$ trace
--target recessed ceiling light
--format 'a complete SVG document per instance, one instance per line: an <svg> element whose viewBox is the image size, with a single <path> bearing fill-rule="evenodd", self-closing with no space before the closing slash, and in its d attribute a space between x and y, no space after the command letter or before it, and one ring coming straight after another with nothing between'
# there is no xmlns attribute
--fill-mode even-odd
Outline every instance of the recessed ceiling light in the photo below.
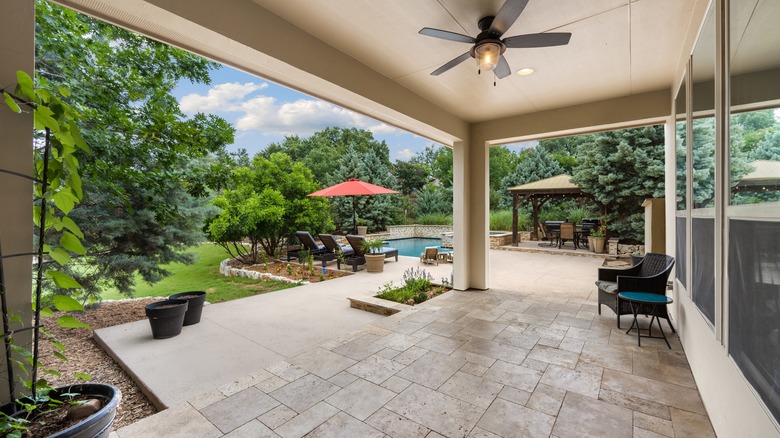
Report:
<svg viewBox="0 0 780 438"><path fill-rule="evenodd" d="M519 70L518 69L517 74L521 76L525 76L530 75L534 73L534 69L532 68L523 68Z"/></svg>

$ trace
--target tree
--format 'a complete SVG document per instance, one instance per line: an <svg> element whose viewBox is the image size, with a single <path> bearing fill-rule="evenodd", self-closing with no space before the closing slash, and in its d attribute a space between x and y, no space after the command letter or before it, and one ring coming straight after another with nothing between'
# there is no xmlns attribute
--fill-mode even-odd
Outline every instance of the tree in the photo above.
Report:
<svg viewBox="0 0 780 438"><path fill-rule="evenodd" d="M287 153L294 161L300 161L313 172L315 179L320 183L325 185L329 178L339 165L341 158L350 147L359 153L374 153L386 166L390 167L389 148L385 142L375 140L371 132L363 129L353 128L329 127L306 138L301 138L296 135L286 137L280 144L272 143L262 153L267 159L272 153L279 152Z"/></svg>
<svg viewBox="0 0 780 438"><path fill-rule="evenodd" d="M547 178L561 174L563 170L555 159L550 155L544 151L539 149L530 149L524 156L512 173L508 174L501 182L501 193L499 205L503 208L512 208L512 197L508 190L509 188Z"/></svg>
<svg viewBox="0 0 780 438"><path fill-rule="evenodd" d="M50 90L66 88L74 91L68 100L81 114L80 128L92 153L81 152L78 156L84 179L82 203L70 214L82 229L87 255L72 265L70 272L84 287L83 299L95 299L103 286L112 286L124 293L131 294L135 273L139 273L146 282L155 282L168 273L159 266L173 262L188 262L192 259L181 250L202 240L202 221L206 212L205 201L196 197L205 194L200 184L193 184L193 161L222 150L233 141L233 127L218 117L198 114L187 120L171 92L181 79L209 84L209 71L217 67L215 63L44 1L36 2L36 74Z"/></svg>
<svg viewBox="0 0 780 438"><path fill-rule="evenodd" d="M398 220L400 215L399 202L395 195L376 195L378 196L332 197L332 209L337 229L349 232L354 231L353 213L357 213L359 222L366 224L370 230L383 230L388 225ZM351 146L341 158L340 165L330 177L329 185L337 184L353 178L391 189L397 189L397 182L381 158L372 152L360 153Z"/></svg>
<svg viewBox="0 0 780 438"><path fill-rule="evenodd" d="M301 163L294 162L289 156L281 153L272 153L268 160L258 153L249 167L240 167L233 172L234 189L226 190L212 202L221 210L207 225L210 239L224 247L232 257L250 265L262 261L261 249L269 256L275 256L284 239L297 230L308 230L314 233L330 231L332 224L328 216L327 201L323 198L305 196L318 188L310 170ZM249 243L248 249L243 245L245 241Z"/></svg>
<svg viewBox="0 0 780 438"><path fill-rule="evenodd" d="M642 241L644 236L644 211L641 205L644 198L664 197L664 132L662 126L649 126L640 128L620 130L601 133L593 137L589 143L584 143L579 146L577 159L579 164L574 173L572 181L605 205L608 211L606 219L609 232L614 236L627 240Z"/></svg>
<svg viewBox="0 0 780 438"><path fill-rule="evenodd" d="M430 170L428 167L421 163L413 161L397 161L393 166L393 173L399 184L400 190L403 194L408 195L418 191L431 179Z"/></svg>
<svg viewBox="0 0 780 438"><path fill-rule="evenodd" d="M489 148L489 167L490 203L491 209L498 207L502 192L502 187L503 179L515 169L519 161L518 155L504 146L498 146Z"/></svg>
<svg viewBox="0 0 780 438"><path fill-rule="evenodd" d="M416 212L417 216L436 214L452 215L453 211L453 194L451 188L445 188L432 183L425 185L418 195L416 207Z"/></svg>

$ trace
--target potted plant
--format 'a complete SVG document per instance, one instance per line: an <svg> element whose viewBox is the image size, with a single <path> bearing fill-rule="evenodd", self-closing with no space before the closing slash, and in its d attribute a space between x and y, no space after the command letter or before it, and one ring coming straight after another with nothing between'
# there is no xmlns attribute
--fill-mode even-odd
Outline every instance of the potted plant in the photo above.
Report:
<svg viewBox="0 0 780 438"><path fill-rule="evenodd" d="M603 225L600 225L592 230L589 236L589 245L591 245L594 252L597 253L603 253L605 245L606 237L606 233L605 229Z"/></svg>
<svg viewBox="0 0 780 438"><path fill-rule="evenodd" d="M373 239L369 240L365 240L362 245L362 250L365 254L367 272L382 272L383 270L385 258L385 254L379 252L383 245L383 240L377 239Z"/></svg>
<svg viewBox="0 0 780 438"><path fill-rule="evenodd" d="M368 228L367 224L368 225L367 221L362 219L358 219L357 222L357 234L363 236L367 235Z"/></svg>
<svg viewBox="0 0 780 438"><path fill-rule="evenodd" d="M152 334L154 339L165 339L174 337L180 334L182 329L188 307L188 301L183 299L169 299L160 301L145 306L145 312L151 326Z"/></svg>
<svg viewBox="0 0 780 438"><path fill-rule="evenodd" d="M188 291L175 294L169 296L169 300L186 300L188 304L187 308L182 325L187 326L196 324L201 320L202 311L206 298L206 291ZM265 269L267 270L267 265Z"/></svg>
<svg viewBox="0 0 780 438"><path fill-rule="evenodd" d="M49 300L58 311L84 311L83 306L70 296L59 294L48 297L43 296L44 275L60 289L76 289L82 287L77 281L55 267L69 263L73 254L86 255L81 241L83 234L68 214L81 199L81 180L75 155L77 149L90 151L77 128L78 114L60 98L70 95L68 91L60 89L55 92L44 89L34 89L32 79L20 70L17 74L18 83L14 91L2 90L5 103L14 112L29 111L33 113L35 129L39 135L36 141L34 175L28 176L2 169L6 173L30 179L34 182L34 222L37 227L36 250L33 254L34 270L33 321L23 321L8 308L0 253L0 284L7 381L11 401L0 407L0 432L4 436L21 437L23 432L31 436L74 437L108 437L121 395L120 391L111 385L90 383L54 388L49 385L43 374L60 375L48 363L46 367L39 361L39 349L41 341L48 340L57 348L56 356L67 360L63 353L65 347L47 333L41 322L41 317L54 314L52 309L44 306L44 299ZM74 423L62 426L55 420L49 420L48 413L66 408ZM58 325L69 328L90 328L70 315L58 317ZM14 342L15 335L28 330L31 334L32 342L29 348ZM76 374L76 378L90 380L87 374ZM31 427L45 427L34 432ZM17 329L13 324L23 326Z"/></svg>

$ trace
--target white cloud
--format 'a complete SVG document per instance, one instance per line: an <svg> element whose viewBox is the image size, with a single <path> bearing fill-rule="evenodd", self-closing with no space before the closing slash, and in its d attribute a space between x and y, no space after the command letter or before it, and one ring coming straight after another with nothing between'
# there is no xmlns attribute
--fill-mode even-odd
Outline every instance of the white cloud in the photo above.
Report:
<svg viewBox="0 0 780 438"><path fill-rule="evenodd" d="M373 134L393 134L397 135L404 134L404 131L384 123L380 123L372 127L368 128Z"/></svg>
<svg viewBox="0 0 780 438"><path fill-rule="evenodd" d="M241 83L234 82L215 85L205 95L190 94L182 98L179 105L182 111L186 113L200 112L221 114L236 113L238 117L230 117L238 131L256 131L266 135L293 135L308 136L327 127L335 126L346 127L355 127L368 130L375 134L403 134L403 131L365 116L320 100L304 98L289 102L281 102L269 95L250 95L269 86L267 83Z"/></svg>
<svg viewBox="0 0 780 438"><path fill-rule="evenodd" d="M407 148L404 149L399 151L398 151L396 155L396 160L397 160L407 161L412 158L415 154L411 149Z"/></svg>
<svg viewBox="0 0 780 438"><path fill-rule="evenodd" d="M179 105L182 112L191 114L199 112L208 113L241 111L241 100L251 93L268 87L268 83L252 83L250 82L242 84L234 82L219 84L214 86L209 90L205 96L194 93L182 97Z"/></svg>

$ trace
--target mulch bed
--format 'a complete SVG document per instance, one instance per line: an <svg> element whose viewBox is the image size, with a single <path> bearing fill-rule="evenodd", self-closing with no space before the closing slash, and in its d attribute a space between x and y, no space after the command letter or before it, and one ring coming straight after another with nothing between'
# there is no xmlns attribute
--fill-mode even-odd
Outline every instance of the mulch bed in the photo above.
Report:
<svg viewBox="0 0 780 438"><path fill-rule="evenodd" d="M292 262L289 263L281 261L268 262L267 265L262 264L248 265L243 264L232 259L228 264L232 267L242 269L266 273L276 276L288 278L297 281L306 281L312 283L343 277L352 274L332 268L325 268L324 274L321 262L315 262L313 266L313 270L309 271L308 266Z"/></svg>
<svg viewBox="0 0 780 438"><path fill-rule="evenodd" d="M62 361L53 355L54 347L48 342L41 342L41 361L45 368L55 369L63 374L59 377L45 376L50 384L55 387L84 382L71 376L75 373L88 373L94 382L110 384L120 389L122 397L113 426L114 430L130 424L157 412L154 406L139 389L135 383L104 351L94 340L92 330L82 329L63 329L55 322L60 313L55 311L55 317L43 318L45 328L67 347L65 354L69 361ZM144 307L162 298L146 298L137 300L107 301L81 314L75 315L77 319L90 325L93 330L145 319Z"/></svg>

